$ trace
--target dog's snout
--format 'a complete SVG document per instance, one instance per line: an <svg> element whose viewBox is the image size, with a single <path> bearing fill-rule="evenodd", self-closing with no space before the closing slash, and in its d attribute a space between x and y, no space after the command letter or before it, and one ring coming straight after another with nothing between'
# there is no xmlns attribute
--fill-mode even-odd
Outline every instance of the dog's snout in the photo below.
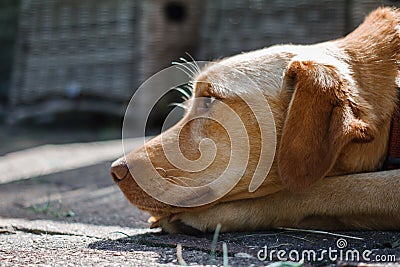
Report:
<svg viewBox="0 0 400 267"><path fill-rule="evenodd" d="M111 166L111 176L112 176L114 181L117 182L121 181L122 180L126 177L129 172L128 166L124 158L122 158L113 162Z"/></svg>

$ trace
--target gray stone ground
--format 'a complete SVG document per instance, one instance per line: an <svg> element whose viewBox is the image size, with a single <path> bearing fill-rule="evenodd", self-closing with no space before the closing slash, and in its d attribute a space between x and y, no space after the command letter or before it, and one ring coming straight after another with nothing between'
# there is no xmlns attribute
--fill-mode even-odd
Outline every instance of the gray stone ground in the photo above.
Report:
<svg viewBox="0 0 400 267"><path fill-rule="evenodd" d="M261 266L271 264L271 258L258 259L257 255L265 257L264 249L267 245L267 254L272 256L272 261L279 262L279 249L293 256L316 252L316 258L311 254L305 265L322 266L355 266L354 259L359 255L359 262L369 263L374 266L379 262L373 260L381 259L387 264L400 261L400 232L313 233L284 230L250 233L235 233L219 234L217 243L213 242L213 234L199 236L171 235L161 233L159 229L152 230L148 229L147 214L130 205L112 182L109 175L109 166L112 160L121 154L117 134L104 134L105 139L112 137L117 139L111 141L93 142L88 138L82 143L82 136L91 136L86 132L49 133L45 130L38 136L33 133L23 137L14 129L0 127L0 137L2 141L0 149L0 266L28 266L32 265L49 266L166 266L179 264L176 245L181 244L183 248L182 257L187 265L223 265L224 259L231 266ZM139 145L141 140L132 140L131 147ZM52 145L43 145L47 143L59 143L61 137L64 144ZM224 256L222 243L227 244L227 252ZM342 237L333 234L347 235ZM327 255L331 248L331 256ZM366 258L362 260L362 252Z"/></svg>

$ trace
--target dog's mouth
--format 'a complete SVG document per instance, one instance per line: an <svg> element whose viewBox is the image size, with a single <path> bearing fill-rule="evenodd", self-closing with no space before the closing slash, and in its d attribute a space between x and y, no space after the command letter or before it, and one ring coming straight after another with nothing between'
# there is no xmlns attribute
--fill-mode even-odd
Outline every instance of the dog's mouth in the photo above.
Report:
<svg viewBox="0 0 400 267"><path fill-rule="evenodd" d="M177 220L179 214L186 210L185 208L172 206L164 203L152 197L145 192L137 183L130 173L128 168L126 168L126 163L120 163L114 164L113 163L111 175L113 180L119 187L129 202L135 206L139 209L148 212L152 216L149 222L152 224L152 228L158 227L160 220L165 221L172 222Z"/></svg>
<svg viewBox="0 0 400 267"><path fill-rule="evenodd" d="M193 235L197 235L202 232L182 222L181 217L188 212L194 212L208 208L211 204L198 207L183 207L173 206L162 202L152 197L141 188L131 174L124 161L120 162L118 161L112 165L111 175L113 179L130 203L137 207L139 209L149 213L150 217L148 221L150 228L162 228L163 231L171 233L183 233Z"/></svg>

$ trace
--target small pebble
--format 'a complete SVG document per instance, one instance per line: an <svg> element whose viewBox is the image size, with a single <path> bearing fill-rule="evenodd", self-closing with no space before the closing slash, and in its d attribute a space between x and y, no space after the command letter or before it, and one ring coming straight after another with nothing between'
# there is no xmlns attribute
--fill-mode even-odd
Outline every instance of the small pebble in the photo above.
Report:
<svg viewBox="0 0 400 267"><path fill-rule="evenodd" d="M233 255L236 257L239 258L253 258L255 257L247 253L240 252Z"/></svg>

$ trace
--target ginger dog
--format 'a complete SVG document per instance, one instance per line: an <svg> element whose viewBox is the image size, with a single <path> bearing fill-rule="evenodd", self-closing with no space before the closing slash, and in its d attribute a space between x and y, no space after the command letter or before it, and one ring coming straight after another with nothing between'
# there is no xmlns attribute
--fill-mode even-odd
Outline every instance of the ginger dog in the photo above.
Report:
<svg viewBox="0 0 400 267"><path fill-rule="evenodd" d="M341 39L308 46L284 45L267 48L234 56L206 66L194 79L191 103L185 116L178 124L161 135L147 142L144 146L113 163L111 170L112 177L130 202L153 216L153 227L162 227L165 231L191 233L198 231L213 231L219 222L222 226L222 231L235 231L268 229L278 227L294 227L333 230L363 229L400 230L400 171L380 171L386 157L391 121L398 102L397 86L400 54L400 11L390 8L378 8L353 32ZM228 193L212 202L197 206L182 206L165 203L149 195L136 182L128 168L140 169L140 176L155 184L158 179L168 179L172 183L184 185L178 177L186 177L185 186L191 187L207 184L221 176L228 164L232 140L224 126L215 121L223 121L233 131L240 126L223 112L223 106L228 106L240 117L249 136L248 143L250 151L247 163L239 181ZM276 130L276 151L270 171L256 191L250 192L249 187L260 157L260 143L273 140L262 140L262 130L255 121L254 110L243 100L254 92L245 84L235 91L217 84L229 84L229 67L247 75L259 87L271 110ZM178 168L169 162L164 152L165 146L178 140L180 152L189 160L195 161L202 155L199 146L202 139L210 139L214 142L216 151L214 161L204 169L193 172ZM187 194L175 195L178 203L190 201L190 190ZM198 113L207 114L214 120L201 119L189 120ZM158 176L148 169L144 163L146 157L150 159ZM234 175L234 171L227 170L227 175Z"/></svg>

